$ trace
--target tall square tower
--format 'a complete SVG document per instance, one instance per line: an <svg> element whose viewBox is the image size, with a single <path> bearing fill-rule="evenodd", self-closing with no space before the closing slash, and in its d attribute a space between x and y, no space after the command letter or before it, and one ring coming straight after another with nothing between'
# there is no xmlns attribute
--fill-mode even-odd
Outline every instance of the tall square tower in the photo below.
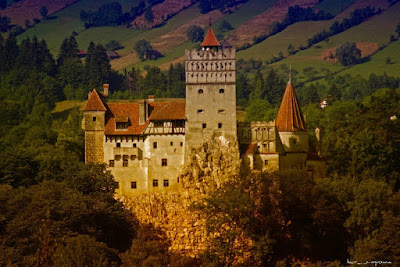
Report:
<svg viewBox="0 0 400 267"><path fill-rule="evenodd" d="M237 133L236 110L236 95L235 52L235 48L222 48L210 27L201 46L202 50L185 50L185 57L186 81L186 113L185 136L185 158L187 159L193 148L198 146L209 136L213 136L236 137Z"/></svg>

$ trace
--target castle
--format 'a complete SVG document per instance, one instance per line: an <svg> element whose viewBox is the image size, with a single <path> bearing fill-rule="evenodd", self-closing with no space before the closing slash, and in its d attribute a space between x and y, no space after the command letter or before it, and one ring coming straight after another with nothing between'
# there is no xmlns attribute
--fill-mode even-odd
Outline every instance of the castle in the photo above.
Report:
<svg viewBox="0 0 400 267"><path fill-rule="evenodd" d="M304 169L315 177L325 176L325 160L317 153L313 152L309 144L307 128L299 106L295 91L290 79L287 85L276 121L264 122L238 123L236 119L236 103L235 48L222 48L210 27L201 46L202 50L185 50L186 88L186 100L181 99L171 100L156 99L152 96L145 100L127 103L110 103L106 101L109 89L106 83L103 92L92 91L83 110L84 116L81 127L85 130L85 163L106 163L114 176L119 194L128 196L156 192L175 192L179 190L178 175L193 149L199 145L209 136L218 136L238 138L243 162L253 169L267 170L292 169ZM320 129L316 129L316 136L319 141Z"/></svg>

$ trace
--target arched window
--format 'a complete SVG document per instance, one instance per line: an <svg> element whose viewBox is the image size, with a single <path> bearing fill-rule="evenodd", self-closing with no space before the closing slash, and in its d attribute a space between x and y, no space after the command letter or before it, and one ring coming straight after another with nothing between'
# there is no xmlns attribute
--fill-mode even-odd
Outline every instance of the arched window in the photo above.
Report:
<svg viewBox="0 0 400 267"><path fill-rule="evenodd" d="M204 110L200 109L196 112L201 114L204 113Z"/></svg>
<svg viewBox="0 0 400 267"><path fill-rule="evenodd" d="M203 94L204 93L203 89L199 89L198 92L198 94Z"/></svg>
<svg viewBox="0 0 400 267"><path fill-rule="evenodd" d="M219 93L222 94L224 93L224 89L220 88L222 89L219 89Z"/></svg>

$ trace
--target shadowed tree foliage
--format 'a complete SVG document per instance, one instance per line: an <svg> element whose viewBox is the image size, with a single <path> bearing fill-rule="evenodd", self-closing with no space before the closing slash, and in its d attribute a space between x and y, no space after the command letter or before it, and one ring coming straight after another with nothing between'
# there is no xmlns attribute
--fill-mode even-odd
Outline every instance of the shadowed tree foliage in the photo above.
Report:
<svg viewBox="0 0 400 267"><path fill-rule="evenodd" d="M203 40L204 36L204 30L199 26L197 25L193 25L189 27L186 33L188 39L193 43L200 42Z"/></svg>
<svg viewBox="0 0 400 267"><path fill-rule="evenodd" d="M143 39L136 42L136 44L134 46L134 50L135 50L140 60L143 61L150 58L150 54L153 49L151 45L147 40Z"/></svg>
<svg viewBox="0 0 400 267"><path fill-rule="evenodd" d="M359 62L361 58L361 51L357 48L355 43L353 42L346 42L338 48L336 50L336 56L340 63L344 66L353 65L359 63Z"/></svg>

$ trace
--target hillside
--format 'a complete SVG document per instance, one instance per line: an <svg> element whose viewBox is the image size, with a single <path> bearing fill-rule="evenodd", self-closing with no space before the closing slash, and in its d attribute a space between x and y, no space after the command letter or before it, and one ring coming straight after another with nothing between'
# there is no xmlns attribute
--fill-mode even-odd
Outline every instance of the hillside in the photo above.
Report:
<svg viewBox="0 0 400 267"><path fill-rule="evenodd" d="M158 66L165 69L172 63L183 62L184 50L197 47L187 40L186 32L190 25L198 25L206 29L210 19L215 32L219 37L224 36L227 41L237 47L247 42L252 43L253 37L269 33L270 24L282 21L289 6L299 5L303 7L312 7L316 12L320 11L329 12L335 16L332 20L298 22L289 26L282 31L247 49L238 51L237 58L248 59L260 59L264 62L281 53L286 57L273 66L291 65L300 71L300 79L302 69L309 67L315 68L320 75L327 70L333 73L343 71L342 67L333 61L323 61L324 57L346 41L355 41L363 52L363 56L375 53L379 47L388 44L389 38L394 32L396 25L400 20L398 16L400 10L399 3L390 6L389 1L385 0L343 0L339 6L336 1L330 0L319 1L313 0L298 0L294 1L282 0L251 0L223 12L214 10L206 14L201 14L197 1L191 0L184 1L168 0L151 7L155 18L152 23L147 22L142 14L131 22L129 27L98 27L85 29L79 16L81 10L97 10L101 5L111 1L105 0L83 0L77 1L59 0L51 3L59 3L60 10L48 8L50 12L54 12L51 20L43 20L36 24L18 37L19 41L27 37L36 36L47 41L49 48L53 54L57 55L62 40L73 32L77 33L76 39L80 49L86 50L90 40L104 45L113 40L119 41L123 47L117 51L121 57L111 61L112 68L116 70L129 69L134 66L142 69L146 66ZM358 25L329 38L328 42L323 42L290 56L287 50L289 43L296 49L307 44L307 40L320 31L329 29L333 22L348 18L355 9L363 7L370 6L382 12ZM162 53L163 57L156 60L140 62L132 47L141 38L150 41L153 48ZM139 3L139 0L120 0L124 12L128 12ZM220 32L219 26L223 20L229 22L233 29L226 32ZM368 61L353 68L358 69L365 64L371 67L379 64L376 57L371 57ZM389 66L380 67L392 73L397 63L393 61ZM18 2L2 12L7 12L18 7ZM21 6L24 3L28 1L20 1ZM352 72L349 68L345 72Z"/></svg>

